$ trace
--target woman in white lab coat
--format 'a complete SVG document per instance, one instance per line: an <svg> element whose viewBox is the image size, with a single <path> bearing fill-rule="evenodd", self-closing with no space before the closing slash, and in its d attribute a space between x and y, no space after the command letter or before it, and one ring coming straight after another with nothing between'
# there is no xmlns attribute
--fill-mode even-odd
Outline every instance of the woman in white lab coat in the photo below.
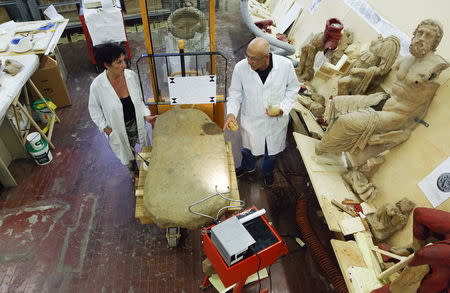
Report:
<svg viewBox="0 0 450 293"><path fill-rule="evenodd" d="M284 150L290 112L296 99L300 85L290 60L281 56L270 54L269 42L262 38L256 38L249 43L246 53L247 60L242 60L236 64L233 73L227 105L227 117L225 122L224 129L230 129L230 122L237 123L236 118L241 111L240 128L243 148L242 153L243 157L241 167L236 169L237 177L255 171L257 156L264 155L262 170L265 186L271 186L274 182L273 171L275 164L276 155Z"/></svg>
<svg viewBox="0 0 450 293"><path fill-rule="evenodd" d="M108 43L98 46L96 49L95 55L97 63L103 65L107 69L95 78L90 87L89 105L88 107L91 118L98 127L100 131L104 133L112 150L124 165L127 165L132 173L137 173L137 167L134 154L134 147L138 143L142 146L149 145L149 139L145 122L153 124L157 116L151 116L150 110L144 104L137 75L133 71L126 69L125 50L119 45Z"/></svg>

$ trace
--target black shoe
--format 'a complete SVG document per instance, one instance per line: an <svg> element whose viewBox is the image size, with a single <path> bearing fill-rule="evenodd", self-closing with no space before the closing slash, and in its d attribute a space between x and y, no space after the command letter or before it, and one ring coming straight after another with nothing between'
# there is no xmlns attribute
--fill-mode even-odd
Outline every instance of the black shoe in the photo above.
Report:
<svg viewBox="0 0 450 293"><path fill-rule="evenodd" d="M264 182L265 186L270 187L274 184L274 180L275 181L273 176L271 175L268 175L264 176Z"/></svg>
<svg viewBox="0 0 450 293"><path fill-rule="evenodd" d="M235 169L236 175L237 178L241 177L246 174L254 172L257 169L255 168L251 170L246 170L240 167Z"/></svg>

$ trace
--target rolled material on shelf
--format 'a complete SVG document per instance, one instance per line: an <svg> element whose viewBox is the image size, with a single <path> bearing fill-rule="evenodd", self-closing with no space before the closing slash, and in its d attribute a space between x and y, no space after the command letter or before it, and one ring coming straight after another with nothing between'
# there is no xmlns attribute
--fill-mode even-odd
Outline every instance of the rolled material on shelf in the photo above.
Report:
<svg viewBox="0 0 450 293"><path fill-rule="evenodd" d="M260 28L255 25L253 20L250 15L248 7L248 0L241 0L240 7L241 12L244 22L253 34L257 37L261 37L267 40L271 46L276 48L273 53L278 55L287 56L295 54L295 48L291 45L285 42L281 41L270 35L263 33Z"/></svg>

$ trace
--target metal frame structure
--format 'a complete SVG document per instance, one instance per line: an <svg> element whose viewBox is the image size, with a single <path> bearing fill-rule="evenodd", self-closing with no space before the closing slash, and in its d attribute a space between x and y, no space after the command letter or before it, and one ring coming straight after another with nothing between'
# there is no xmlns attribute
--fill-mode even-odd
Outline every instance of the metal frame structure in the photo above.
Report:
<svg viewBox="0 0 450 293"><path fill-rule="evenodd" d="M216 51L215 26L215 18L216 0L209 0L209 52L183 53L171 55L171 53L164 53L167 55L155 54L154 51L150 27L150 23L147 0L139 0L140 4L142 22L144 30L145 42L147 53L143 55L137 62L143 58L148 58L148 63L154 103L150 103L150 107L153 113L164 112L157 108L160 105L164 105L164 102L161 96L161 93L158 87L157 79L155 57L182 56L211 55L211 61L210 75L216 75L217 73L216 59L218 55L226 59L221 53ZM207 107L212 107L213 119L219 126L223 126L224 120L224 103L217 103L212 105L204 105Z"/></svg>
<svg viewBox="0 0 450 293"><path fill-rule="evenodd" d="M217 58L217 56L222 57L225 62L225 69L228 65L228 61L226 57L220 52L199 52L187 53L181 52L179 53L168 53L146 54L141 55L136 62L137 71L141 88L142 96L145 97L142 84L141 75L141 71L139 66L139 62L144 59L148 59L149 64L151 63L155 64L155 58L164 58L166 66L167 73L169 73L168 58L173 57L180 57L181 65L181 72L177 72L183 76L194 73L197 77L199 75L198 66L198 56L210 56L211 60ZM145 104L154 106L161 105L170 105L170 103L162 100L160 88L159 89L157 76L156 73L154 79L151 84L155 86L151 87L156 90L157 96L154 92L154 96L159 98L153 102L148 102L144 100ZM196 56L196 69L191 72L186 72L184 65L184 58L190 56ZM224 75L225 85L225 98L227 91L227 76L226 71ZM216 102L226 102L226 98L221 99L217 99ZM213 70L211 68L211 74L213 74ZM172 73L168 75L176 75Z"/></svg>
<svg viewBox="0 0 450 293"><path fill-rule="evenodd" d="M4 1L0 2L0 6L12 6L16 7L18 15L21 18L16 20L24 21L28 21L31 20L30 14L29 13L28 8L24 0L11 0L7 1ZM11 16L11 18L12 20L14 16L13 15L9 15Z"/></svg>

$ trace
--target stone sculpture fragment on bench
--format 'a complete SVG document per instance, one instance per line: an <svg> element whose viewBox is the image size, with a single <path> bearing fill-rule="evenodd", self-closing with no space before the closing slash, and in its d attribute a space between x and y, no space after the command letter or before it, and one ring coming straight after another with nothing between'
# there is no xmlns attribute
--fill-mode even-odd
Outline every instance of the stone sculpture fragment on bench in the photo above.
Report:
<svg viewBox="0 0 450 293"><path fill-rule="evenodd" d="M153 131L153 147L149 159L149 171L145 180L144 193L144 205L153 223L161 228L178 227L190 229L196 229L210 222L211 219L192 214L188 209L189 205L220 191L225 196L229 196L230 178L228 168L227 152L223 132L204 112L196 109L183 109L175 107L159 116ZM215 217L220 209L230 203L219 197L214 197L195 208L197 212Z"/></svg>
<svg viewBox="0 0 450 293"><path fill-rule="evenodd" d="M19 62L15 60L11 59L7 59L5 62L5 69L4 67L3 71L13 76L15 76L23 67L23 65ZM0 61L0 65L1 67L1 63Z"/></svg>
<svg viewBox="0 0 450 293"><path fill-rule="evenodd" d="M381 153L407 140L420 121L424 118L436 92L440 86L437 79L442 71L449 67L449 63L435 52L435 51L443 36L442 26L434 20L424 20L417 27L414 33L410 47L410 55L399 60L394 66L396 73L396 80L393 85L391 94L379 93L368 95L336 96L327 106L326 117L329 126L321 141L316 145L315 150L317 156L326 152L347 152L355 156L376 157ZM364 162L360 162L357 166L353 166L358 171L365 169ZM380 111L376 111L372 107L383 103Z"/></svg>
<svg viewBox="0 0 450 293"><path fill-rule="evenodd" d="M406 245L407 249L403 248L390 248L391 252L405 256L409 255L410 260L405 268L395 280L371 292L372 293L402 293L425 292L443 292L448 288L450 265L450 213L446 211L422 207L414 208L413 217L413 243Z"/></svg>
<svg viewBox="0 0 450 293"><path fill-rule="evenodd" d="M378 241L382 241L388 238L395 232L399 230L405 226L408 220L409 215L414 208L416 204L406 198L403 199L393 204L394 203L385 204L380 208L373 214L367 215L366 219L370 226L373 235Z"/></svg>
<svg viewBox="0 0 450 293"><path fill-rule="evenodd" d="M327 20L324 32L315 34L310 41L306 45L302 47L301 52L300 61L296 71L298 78L303 81L308 81L312 79L314 75L314 62L317 52L323 51L325 56L327 56L329 60L332 64L336 64L343 54L348 45L352 43L353 37L352 33L345 31L342 33L344 27L341 21L335 18Z"/></svg>
<svg viewBox="0 0 450 293"><path fill-rule="evenodd" d="M364 51L353 61L347 74L338 80L338 95L359 95L366 94L368 90L373 90L379 85L390 70L398 56L400 49L400 40L394 36L390 36L383 39L380 34L377 40L372 41L369 49Z"/></svg>

